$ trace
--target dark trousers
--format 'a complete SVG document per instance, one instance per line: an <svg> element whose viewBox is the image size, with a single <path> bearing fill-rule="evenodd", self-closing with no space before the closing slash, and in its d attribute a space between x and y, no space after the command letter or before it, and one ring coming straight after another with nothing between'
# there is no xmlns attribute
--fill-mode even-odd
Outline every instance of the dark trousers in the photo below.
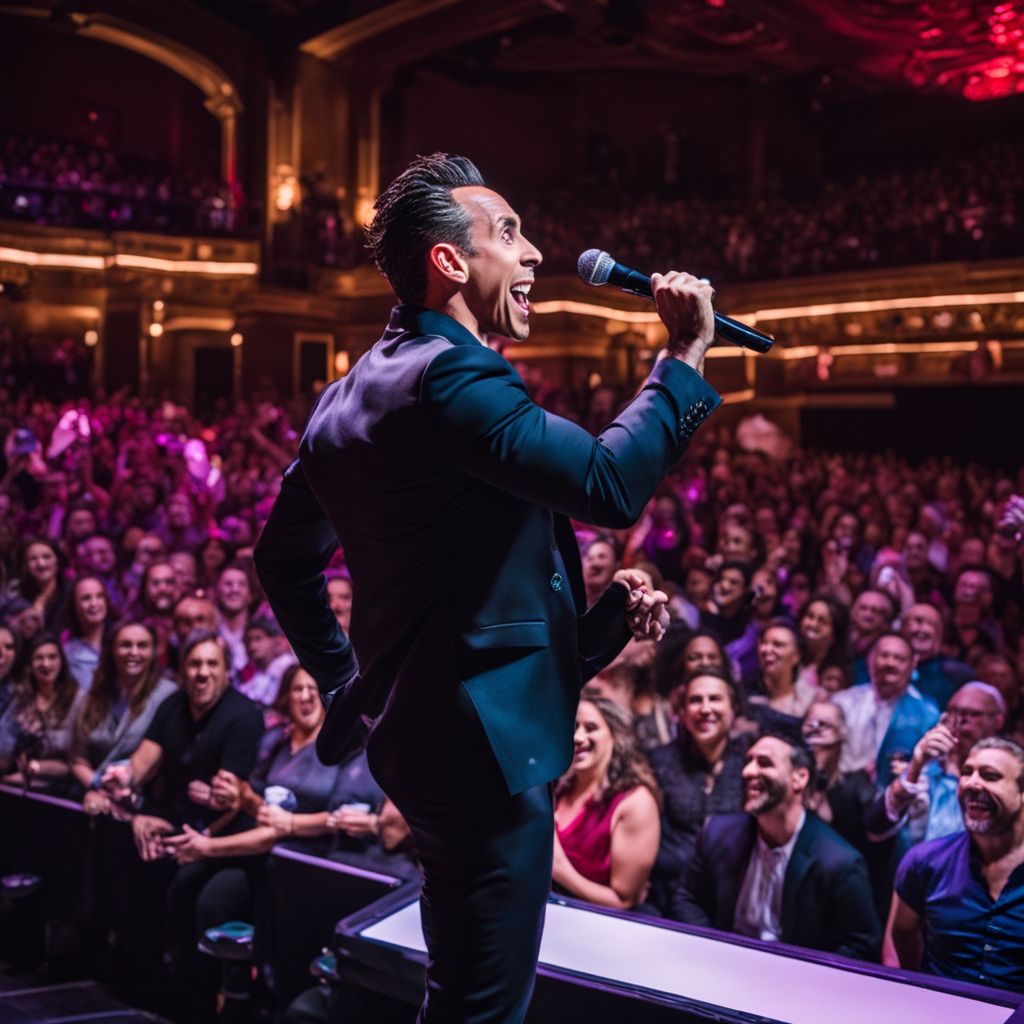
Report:
<svg viewBox="0 0 1024 1024"><path fill-rule="evenodd" d="M264 857L210 858L179 866L167 891L167 906L169 943L173 953L179 990L177 994L187 1018L196 1021L213 1020L216 994L222 979L221 967L217 961L198 952L197 944L207 929L230 920L253 920L254 895L262 872ZM242 985L250 970L247 961L231 965Z"/></svg>
<svg viewBox="0 0 1024 1024"><path fill-rule="evenodd" d="M468 807L391 796L408 822L424 875L421 903L422 923L429 955L426 996L418 1017L419 1024L518 1024L525 1016L533 988L547 898L550 891L553 841L553 811L550 787L545 784L513 797L503 795Z"/></svg>

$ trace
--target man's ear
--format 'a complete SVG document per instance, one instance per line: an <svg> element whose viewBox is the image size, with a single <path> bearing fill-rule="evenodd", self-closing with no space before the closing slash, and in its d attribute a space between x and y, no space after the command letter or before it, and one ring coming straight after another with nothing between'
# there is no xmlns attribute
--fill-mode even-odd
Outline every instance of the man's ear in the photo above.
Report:
<svg viewBox="0 0 1024 1024"><path fill-rule="evenodd" d="M435 245L428 251L428 264L431 269L452 285L462 285L468 281L468 264L464 255L458 247L451 243L443 242Z"/></svg>

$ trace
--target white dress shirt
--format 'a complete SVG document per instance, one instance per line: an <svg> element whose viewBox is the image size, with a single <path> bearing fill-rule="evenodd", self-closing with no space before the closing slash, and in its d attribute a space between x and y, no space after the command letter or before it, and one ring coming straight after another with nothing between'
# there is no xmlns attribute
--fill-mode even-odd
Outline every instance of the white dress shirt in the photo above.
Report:
<svg viewBox="0 0 1024 1024"><path fill-rule="evenodd" d="M869 683L842 690L832 695L831 701L841 707L845 715L847 733L840 759L840 771L847 773L863 769L870 769L875 763L883 740L889 727L895 707L903 695L886 700L879 698L873 685Z"/></svg>
<svg viewBox="0 0 1024 1024"><path fill-rule="evenodd" d="M789 841L780 847L770 847L759 831L747 867L737 901L733 929L736 933L766 941L779 941L781 937L781 920L782 898L786 871L799 834L806 821L806 812L802 811L797 827Z"/></svg>

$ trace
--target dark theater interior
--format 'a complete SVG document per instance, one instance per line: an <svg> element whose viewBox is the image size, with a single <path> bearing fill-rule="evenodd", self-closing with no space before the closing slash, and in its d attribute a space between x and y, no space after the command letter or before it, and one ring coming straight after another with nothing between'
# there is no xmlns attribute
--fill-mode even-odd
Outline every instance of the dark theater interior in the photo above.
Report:
<svg viewBox="0 0 1024 1024"><path fill-rule="evenodd" d="M599 1024L721 1021L730 1024L1020 1024L1024 1014L1024 0L0 0L0 1021L196 1024ZM434 847L427 805L487 823L535 788L547 800L535 956L516 1010L474 966L488 956L509 976L520 936L495 953L466 922L483 867L468 836L458 860ZM426 229L397 190L413 174L469 174L447 153L468 158L483 178L443 179ZM556 752L533 738L561 704L564 672L573 681ZM504 258L520 275L486 319L488 277ZM474 195L512 211L484 241ZM503 588L512 570L541 587L523 608ZM333 709L353 724L327 765ZM457 357L489 368L444 385ZM410 717L412 686L438 687ZM410 385L398 371L430 359ZM505 898L532 899L513 879Z"/></svg>

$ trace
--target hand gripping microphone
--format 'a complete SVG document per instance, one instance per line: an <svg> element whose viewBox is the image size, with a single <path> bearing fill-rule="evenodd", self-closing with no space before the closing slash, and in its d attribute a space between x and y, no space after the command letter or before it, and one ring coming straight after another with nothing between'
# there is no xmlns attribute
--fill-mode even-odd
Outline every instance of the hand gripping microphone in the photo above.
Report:
<svg viewBox="0 0 1024 1024"><path fill-rule="evenodd" d="M579 275L587 284L598 286L610 283L629 293L653 299L651 278L617 262L606 252L596 249L589 249L580 255L577 268ZM772 338L742 323L715 312L714 317L716 335L724 340L741 347L760 353L768 353L774 343Z"/></svg>

